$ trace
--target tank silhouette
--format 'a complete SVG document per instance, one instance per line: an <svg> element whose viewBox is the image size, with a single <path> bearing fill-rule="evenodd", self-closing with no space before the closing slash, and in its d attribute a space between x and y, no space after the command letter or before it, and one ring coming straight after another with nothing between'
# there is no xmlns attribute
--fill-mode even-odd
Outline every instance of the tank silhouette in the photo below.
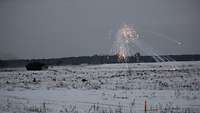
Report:
<svg viewBox="0 0 200 113"><path fill-rule="evenodd" d="M25 66L27 70L43 70L48 69L48 67L45 63L37 62L32 62L30 63L29 63Z"/></svg>

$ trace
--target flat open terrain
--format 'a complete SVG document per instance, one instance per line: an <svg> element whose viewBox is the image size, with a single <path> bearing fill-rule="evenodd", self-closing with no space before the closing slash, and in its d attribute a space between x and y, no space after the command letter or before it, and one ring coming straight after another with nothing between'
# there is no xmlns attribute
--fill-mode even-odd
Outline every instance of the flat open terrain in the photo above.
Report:
<svg viewBox="0 0 200 113"><path fill-rule="evenodd" d="M115 64L93 65L65 66L59 66L51 67L47 70L41 71L27 71L23 68L18 68L0 69L0 112L3 113L144 113L144 104L146 100L147 113L200 113L200 62L168 62L164 63L149 63L127 64Z"/></svg>

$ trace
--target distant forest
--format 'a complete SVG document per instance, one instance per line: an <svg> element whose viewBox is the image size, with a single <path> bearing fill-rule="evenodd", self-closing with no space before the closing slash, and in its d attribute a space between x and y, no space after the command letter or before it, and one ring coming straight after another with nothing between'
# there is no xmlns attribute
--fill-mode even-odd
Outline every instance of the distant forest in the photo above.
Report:
<svg viewBox="0 0 200 113"><path fill-rule="evenodd" d="M31 62L39 62L47 64L45 65L53 66L70 65L90 64L106 64L119 63L123 63L123 61L119 61L117 55L95 55L93 56L86 56L74 57L58 58L40 59L32 59L28 60L23 59L15 60L0 60L0 68L15 67L23 67L27 64ZM169 58L176 60L174 61L200 61L200 55L163 55L159 57L162 57L165 61L169 61L166 59ZM127 61L125 62L128 63L140 63L155 62L155 59L151 56L140 56L140 54L138 53L134 56L129 56Z"/></svg>

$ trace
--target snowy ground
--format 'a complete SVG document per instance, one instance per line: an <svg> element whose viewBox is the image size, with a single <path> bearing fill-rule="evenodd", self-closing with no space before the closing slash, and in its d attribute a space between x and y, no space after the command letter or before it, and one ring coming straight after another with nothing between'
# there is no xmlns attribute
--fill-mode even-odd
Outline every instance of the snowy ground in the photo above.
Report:
<svg viewBox="0 0 200 113"><path fill-rule="evenodd" d="M27 71L22 68L18 68L0 69L0 112L3 113L144 113L144 104L146 99L147 105L147 113L200 113L200 62L169 62L167 63L152 63L130 64L115 64L93 65L67 66L63 66L51 67L47 70L43 71Z"/></svg>

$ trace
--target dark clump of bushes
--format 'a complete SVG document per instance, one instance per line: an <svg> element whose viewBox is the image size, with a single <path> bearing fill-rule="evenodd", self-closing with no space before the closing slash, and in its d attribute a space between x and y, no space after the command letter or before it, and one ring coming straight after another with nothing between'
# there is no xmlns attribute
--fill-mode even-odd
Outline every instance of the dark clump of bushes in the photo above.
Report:
<svg viewBox="0 0 200 113"><path fill-rule="evenodd" d="M28 63L26 66L26 69L29 70L44 70L48 68L49 67L45 64L40 62L30 62L32 63Z"/></svg>

